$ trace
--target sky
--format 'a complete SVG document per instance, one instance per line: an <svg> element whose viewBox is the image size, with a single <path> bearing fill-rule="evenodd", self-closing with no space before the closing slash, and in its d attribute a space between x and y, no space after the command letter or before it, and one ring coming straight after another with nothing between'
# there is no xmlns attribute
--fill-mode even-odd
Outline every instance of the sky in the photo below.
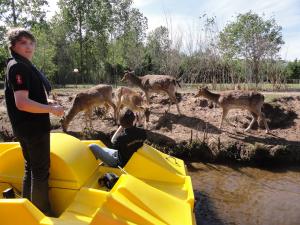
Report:
<svg viewBox="0 0 300 225"><path fill-rule="evenodd" d="M174 38L179 35L182 35L183 41L187 41L188 34L195 33L195 30L201 30L200 20L199 17L205 14L209 17L215 17L218 30L221 31L227 23L235 20L236 16L240 13L245 13L251 10L251 11L260 15L267 19L274 17L278 25L282 26L283 39L285 42L281 50L280 55L282 59L289 60L300 59L300 0L212 0L133 0L133 7L139 9L141 13L148 18L148 32L149 32L162 25L167 27L171 31ZM56 10L55 1L50 1L51 9Z"/></svg>

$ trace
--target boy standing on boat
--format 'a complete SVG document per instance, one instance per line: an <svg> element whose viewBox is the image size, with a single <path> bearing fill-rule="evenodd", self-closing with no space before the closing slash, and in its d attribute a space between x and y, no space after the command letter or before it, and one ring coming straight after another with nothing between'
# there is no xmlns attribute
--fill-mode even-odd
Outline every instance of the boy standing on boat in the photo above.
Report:
<svg viewBox="0 0 300 225"><path fill-rule="evenodd" d="M12 57L8 59L5 82L5 97L8 115L11 123L14 134L20 143L25 161L25 172L23 182L22 196L30 200L43 212L47 215L52 214L48 196L48 182L50 163L50 124L49 113L59 116L63 115L64 111L61 106L53 104L49 104L48 100L48 96L51 89L49 82L46 78L31 62L35 48L35 38L28 30L21 28L10 29L7 36L9 49Z"/></svg>

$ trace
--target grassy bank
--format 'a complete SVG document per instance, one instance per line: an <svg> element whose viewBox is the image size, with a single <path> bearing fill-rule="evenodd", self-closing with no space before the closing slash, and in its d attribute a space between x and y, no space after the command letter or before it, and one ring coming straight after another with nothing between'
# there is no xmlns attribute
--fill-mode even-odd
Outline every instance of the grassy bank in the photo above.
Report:
<svg viewBox="0 0 300 225"><path fill-rule="evenodd" d="M200 139L189 142L182 142L174 144L169 144L166 142L156 142L156 140L152 140L150 132L148 132L148 138L146 143L163 152L171 156L177 157L186 161L193 162L203 162L227 164L237 163L245 165L249 165L261 167L266 166L286 166L299 165L300 161L300 145L286 144L288 145L269 145L257 143L251 144L240 141L223 142L219 139L212 141L207 139L201 140ZM107 146L111 147L109 141L112 134L107 134L90 130L86 130L83 132L69 132L69 134L81 139L101 139Z"/></svg>

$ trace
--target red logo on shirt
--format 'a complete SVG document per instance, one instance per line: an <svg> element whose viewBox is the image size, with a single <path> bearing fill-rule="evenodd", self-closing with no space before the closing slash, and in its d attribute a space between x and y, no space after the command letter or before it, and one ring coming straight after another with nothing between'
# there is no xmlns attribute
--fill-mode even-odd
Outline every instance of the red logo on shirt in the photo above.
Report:
<svg viewBox="0 0 300 225"><path fill-rule="evenodd" d="M21 85L23 83L21 75L17 74L16 77L16 81L18 85Z"/></svg>

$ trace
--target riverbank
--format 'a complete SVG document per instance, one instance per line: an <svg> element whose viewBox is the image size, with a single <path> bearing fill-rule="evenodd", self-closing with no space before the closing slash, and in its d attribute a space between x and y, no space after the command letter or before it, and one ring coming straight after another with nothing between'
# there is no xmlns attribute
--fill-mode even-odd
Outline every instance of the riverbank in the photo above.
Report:
<svg viewBox="0 0 300 225"><path fill-rule="evenodd" d="M148 125L148 143L167 153L191 162L230 163L236 163L246 165L255 165L259 166L272 165L297 165L300 161L300 93L295 92L282 94L274 93L265 94L267 101L264 106L263 110L266 116L271 130L270 134L266 134L262 124L256 124L254 128L248 132L243 132L251 120L251 116L248 112L239 110L232 110L228 116L228 120L236 126L234 127L225 123L222 130L217 128L221 118L221 108L202 98L194 98L194 92L183 91L178 97L180 101L180 107L183 115L179 116L174 105L169 113L164 113L167 108L168 100L165 96L156 95L152 95L152 99L150 121ZM85 128L85 121L84 114L80 113L76 116L69 126L68 133L82 139L100 139L109 145L109 140L117 128L112 119L112 110L106 114L101 108L94 110L93 117L93 129L89 129ZM14 139L6 112L4 102L3 95L0 95L0 138L3 141L12 141ZM68 110L71 106L73 97L79 90L74 90L56 89L54 92L58 101ZM51 117L52 128L53 132L62 132L61 126L58 117Z"/></svg>

